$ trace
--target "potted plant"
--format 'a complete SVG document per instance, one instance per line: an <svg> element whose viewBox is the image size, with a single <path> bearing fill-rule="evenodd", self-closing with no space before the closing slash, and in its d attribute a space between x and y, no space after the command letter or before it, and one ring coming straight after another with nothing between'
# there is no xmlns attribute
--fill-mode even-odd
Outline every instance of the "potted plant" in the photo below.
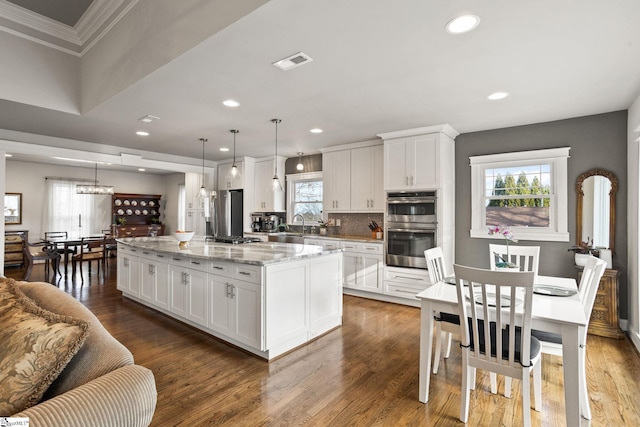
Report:
<svg viewBox="0 0 640 427"><path fill-rule="evenodd" d="M323 221L325 220L319 220L318 222L320 230L320 235L326 235L328 226L331 225L331 220Z"/></svg>
<svg viewBox="0 0 640 427"><path fill-rule="evenodd" d="M497 226L490 226L488 230L488 235L497 235L501 236L505 239L507 260L506 261L503 257L496 253L495 254L501 261L495 263L496 268L519 269L517 265L509 261L510 258L509 253L509 243L512 242L516 243L519 241L514 237L513 233L509 227L504 225Z"/></svg>
<svg viewBox="0 0 640 427"><path fill-rule="evenodd" d="M599 257L599 250L593 247L593 239L587 237L587 241L582 241L567 250L575 253L575 264L579 266L585 266L588 259L593 256Z"/></svg>
<svg viewBox="0 0 640 427"><path fill-rule="evenodd" d="M117 223L118 222L120 226L124 226L126 222L126 218L125 217L121 217L117 219Z"/></svg>

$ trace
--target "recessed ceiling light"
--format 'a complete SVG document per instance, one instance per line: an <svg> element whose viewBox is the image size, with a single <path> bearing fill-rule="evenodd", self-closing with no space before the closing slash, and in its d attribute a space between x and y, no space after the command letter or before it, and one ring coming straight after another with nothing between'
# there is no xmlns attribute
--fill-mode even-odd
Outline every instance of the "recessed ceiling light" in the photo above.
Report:
<svg viewBox="0 0 640 427"><path fill-rule="evenodd" d="M240 105L237 101L230 99L223 101L223 105L227 106L228 107L237 107Z"/></svg>
<svg viewBox="0 0 640 427"><path fill-rule="evenodd" d="M225 147L221 147L219 150L219 151L224 152L228 152L229 150L229 148Z"/></svg>
<svg viewBox="0 0 640 427"><path fill-rule="evenodd" d="M455 18L448 22L445 28L448 33L453 34L460 34L468 32L476 28L480 21L480 17L473 15L462 15Z"/></svg>
<svg viewBox="0 0 640 427"><path fill-rule="evenodd" d="M140 172L144 172L147 170L144 168L138 168L138 171Z"/></svg>
<svg viewBox="0 0 640 427"><path fill-rule="evenodd" d="M490 94L487 98L490 100L498 100L506 98L508 95L509 97L509 93L505 92L497 92Z"/></svg>
<svg viewBox="0 0 640 427"><path fill-rule="evenodd" d="M138 120L145 123L150 123L156 120L159 120L159 117L150 115L147 115L139 119Z"/></svg>
<svg viewBox="0 0 640 427"><path fill-rule="evenodd" d="M6 157L13 157L13 155L11 154L6 153L5 156Z"/></svg>
<svg viewBox="0 0 640 427"><path fill-rule="evenodd" d="M323 130L319 128L314 128L310 130L311 133L318 134L323 132Z"/></svg>
<svg viewBox="0 0 640 427"><path fill-rule="evenodd" d="M145 131L137 131L136 134L140 136L149 136L149 133Z"/></svg>

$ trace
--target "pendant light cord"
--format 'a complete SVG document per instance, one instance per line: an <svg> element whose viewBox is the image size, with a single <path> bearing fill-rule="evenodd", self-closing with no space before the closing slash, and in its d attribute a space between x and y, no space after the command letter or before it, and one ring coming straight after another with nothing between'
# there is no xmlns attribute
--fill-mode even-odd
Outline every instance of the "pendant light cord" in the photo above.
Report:
<svg viewBox="0 0 640 427"><path fill-rule="evenodd" d="M275 170L275 177L277 177L277 157L278 149L277 151L278 143L278 125L281 121L282 120L281 119L276 119L278 118L270 120L275 124L275 156L274 160Z"/></svg>

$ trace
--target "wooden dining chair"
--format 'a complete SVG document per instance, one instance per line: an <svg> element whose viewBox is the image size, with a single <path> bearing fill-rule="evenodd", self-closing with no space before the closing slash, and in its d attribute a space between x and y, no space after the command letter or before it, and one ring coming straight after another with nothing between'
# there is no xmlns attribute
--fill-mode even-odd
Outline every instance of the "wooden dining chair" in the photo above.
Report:
<svg viewBox="0 0 640 427"><path fill-rule="evenodd" d="M105 265L108 265L109 258L114 257L117 252L117 244L115 240L115 236L113 236L111 229L106 229L101 231L106 239L104 247L105 254Z"/></svg>
<svg viewBox="0 0 640 427"><path fill-rule="evenodd" d="M56 245L48 242L29 243L24 236L22 236L23 250L28 263L28 266L24 276L23 280L28 281L32 272L35 261L44 261L45 265L45 280L49 280L49 276L50 266L53 271L53 278L59 273L60 255L57 250Z"/></svg>
<svg viewBox="0 0 640 427"><path fill-rule="evenodd" d="M70 255L76 252L73 248L69 248L65 249L64 245L59 242L61 240L68 240L68 234L65 230L60 232L44 232L44 240L54 244L56 246L57 252L64 256L65 252Z"/></svg>
<svg viewBox="0 0 640 427"><path fill-rule="evenodd" d="M73 276L75 277L77 263L80 263L80 271L81 281L84 282L82 264L87 261L88 264L88 272L91 277L91 270L92 262L96 262L98 270L98 276L100 273L100 268L101 264L105 271L104 248L106 238L104 237L100 239L92 238L82 238L78 253L74 254L72 258L72 266Z"/></svg>
<svg viewBox="0 0 640 427"><path fill-rule="evenodd" d="M470 389L475 388L475 369L487 370L506 377L520 379L522 387L522 410L524 427L529 427L531 423L530 406L530 373L534 374L534 407L537 412L541 409L541 360L540 343L536 338L531 336L531 321L533 298L533 286L535 273L514 271L501 272L462 266L455 264L454 269L460 318L469 321L461 321L460 330L462 354L462 382L460 420L466 423L468 419Z"/></svg>
<svg viewBox="0 0 640 427"><path fill-rule="evenodd" d="M585 316L588 324L599 285L601 279L605 271L607 263L603 260L598 258L592 257L587 262L583 270L579 286L579 297L582 304ZM579 334L579 360L578 358L580 381L580 405L582 416L586 419L590 420L591 416L586 377L586 351L587 327L580 329ZM532 336L536 337L541 343L541 352L562 357L562 339L561 335L536 330L532 330Z"/></svg>
<svg viewBox="0 0 640 427"><path fill-rule="evenodd" d="M437 375L439 365L442 343L443 338L446 343L444 358L449 358L451 348L452 334L459 334L460 320L458 314L440 313L440 316L435 317L436 333L436 346L433 364L433 373ZM443 281L447 278L453 278L453 273L445 259L441 247L435 247L424 251L427 264L427 268L432 285ZM444 336L441 335L444 331Z"/></svg>

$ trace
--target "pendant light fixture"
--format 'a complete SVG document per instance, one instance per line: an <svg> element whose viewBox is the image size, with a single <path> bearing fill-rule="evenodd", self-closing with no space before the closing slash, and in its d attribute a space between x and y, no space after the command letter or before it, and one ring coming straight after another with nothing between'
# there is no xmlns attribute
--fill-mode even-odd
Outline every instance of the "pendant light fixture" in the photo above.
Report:
<svg viewBox="0 0 640 427"><path fill-rule="evenodd" d="M235 180L240 179L240 171L236 163L236 134L239 133L239 130L233 129L229 131L233 134L233 163L231 168L227 176L227 182L229 185Z"/></svg>
<svg viewBox="0 0 640 427"><path fill-rule="evenodd" d="M82 184L76 185L76 194L100 195L114 194L114 186L98 185L97 174L98 163L96 161L95 165L95 169L94 184Z"/></svg>
<svg viewBox="0 0 640 427"><path fill-rule="evenodd" d="M199 138L202 143L202 185L199 191L198 196L200 198L206 198L207 196L207 191L205 185L205 174L204 169L205 157L205 143L209 140L205 138Z"/></svg>
<svg viewBox="0 0 640 427"><path fill-rule="evenodd" d="M304 169L304 165L302 164L301 157L304 153L302 152L298 152L299 158L298 164L296 165L296 169L299 171L303 171Z"/></svg>
<svg viewBox="0 0 640 427"><path fill-rule="evenodd" d="M275 152L274 163L275 167L274 176L272 181L272 185L271 189L274 193L278 192L282 192L284 191L277 174L277 156L278 128L278 124L281 123L281 119L271 119L271 122L275 124Z"/></svg>

